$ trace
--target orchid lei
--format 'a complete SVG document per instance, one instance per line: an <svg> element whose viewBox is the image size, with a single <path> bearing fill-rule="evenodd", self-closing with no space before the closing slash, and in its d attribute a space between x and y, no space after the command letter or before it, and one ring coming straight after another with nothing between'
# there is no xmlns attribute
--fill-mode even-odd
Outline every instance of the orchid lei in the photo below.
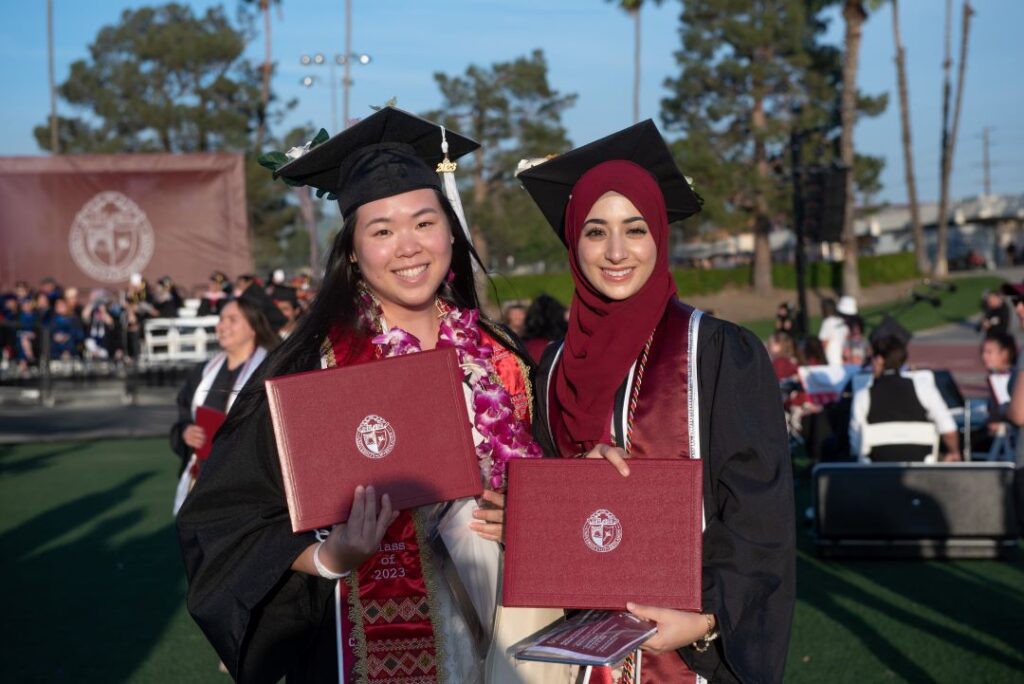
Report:
<svg viewBox="0 0 1024 684"><path fill-rule="evenodd" d="M476 447L479 464L489 486L496 491L505 488L508 461L514 458L537 458L543 455L522 421L516 419L512 399L498 377L490 358L493 352L490 346L483 344L478 326L479 312L474 309L459 309L437 299L441 319L437 348L454 348L472 391L474 426L484 439ZM379 346L385 358L422 351L420 341L410 333L395 326L383 333L382 314L379 304L372 295L364 291L364 321L370 329L380 332L371 341Z"/></svg>

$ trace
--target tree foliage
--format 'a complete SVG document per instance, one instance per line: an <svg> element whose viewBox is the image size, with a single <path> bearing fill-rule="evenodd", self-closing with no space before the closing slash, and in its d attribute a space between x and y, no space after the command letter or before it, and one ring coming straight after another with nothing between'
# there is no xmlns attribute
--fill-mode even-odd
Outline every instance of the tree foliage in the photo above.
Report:
<svg viewBox="0 0 1024 684"><path fill-rule="evenodd" d="M558 260L562 258L560 243L515 179L514 173L519 159L545 156L566 151L572 146L560 118L576 99L576 94L562 94L551 87L548 80L548 66L542 50L535 50L529 55L487 66L471 65L460 75L434 74L443 98L443 109L425 115L468 135L481 143L481 148L469 159L461 161L459 175L467 180L470 220L486 241L491 263L504 267L512 255L522 261Z"/></svg>
<svg viewBox="0 0 1024 684"><path fill-rule="evenodd" d="M793 129L822 129L804 148L805 160L819 162L838 157L834 138L839 125L838 106L842 82L841 51L821 42L827 25L821 11L827 3L820 0L765 0L753 4L744 0L687 0L681 14L680 49L675 53L680 75L666 80L669 96L662 100L662 119L668 130L684 136L673 144L683 171L693 177L695 187L705 200L703 220L727 228L755 231L754 285L763 291L771 287L768 235L774 225L789 222L791 204L788 143ZM861 98L866 114L884 107L884 100Z"/></svg>

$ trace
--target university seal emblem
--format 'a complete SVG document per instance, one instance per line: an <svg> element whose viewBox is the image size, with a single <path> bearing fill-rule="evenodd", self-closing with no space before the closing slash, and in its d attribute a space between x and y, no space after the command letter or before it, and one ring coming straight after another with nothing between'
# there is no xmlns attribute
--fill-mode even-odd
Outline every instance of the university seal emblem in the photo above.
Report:
<svg viewBox="0 0 1024 684"><path fill-rule="evenodd" d="M384 418L372 414L365 417L359 425L356 432L355 441L357 447L364 456L371 459L380 459L385 457L393 451L396 441L394 429Z"/></svg>
<svg viewBox="0 0 1024 684"><path fill-rule="evenodd" d="M107 282L120 282L128 279L132 273L142 272L152 257L154 249L154 231L146 215L136 203L120 192L107 191L99 193L86 202L74 218L69 235L69 250L74 261L84 273L98 281Z"/></svg>
<svg viewBox="0 0 1024 684"><path fill-rule="evenodd" d="M616 516L610 511L606 509L597 509L587 520L583 528L583 537L586 544L591 550L601 553L606 553L614 550L621 541L623 533L622 525Z"/></svg>

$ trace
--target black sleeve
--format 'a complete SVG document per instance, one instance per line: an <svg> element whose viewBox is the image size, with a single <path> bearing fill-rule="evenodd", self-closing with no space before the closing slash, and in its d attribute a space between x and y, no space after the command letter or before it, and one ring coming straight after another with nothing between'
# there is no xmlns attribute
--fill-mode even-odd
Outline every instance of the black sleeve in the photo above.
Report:
<svg viewBox="0 0 1024 684"><path fill-rule="evenodd" d="M191 411L191 403L196 390L201 381L203 368L206 363L200 363L191 369L186 377L186 381L177 395L176 402L178 413L177 419L170 429L169 440L171 448L181 460L181 466L179 470L179 477L190 457L191 449L186 445L183 439L183 432L193 421Z"/></svg>
<svg viewBox="0 0 1024 684"><path fill-rule="evenodd" d="M703 537L703 610L716 615L721 635L703 655L688 647L679 651L692 667L713 682L782 682L795 602L795 528L792 475L781 399L769 357L760 341L748 330L709 319L710 339L700 344L699 370L701 442L704 446L706 526Z"/></svg>
<svg viewBox="0 0 1024 684"><path fill-rule="evenodd" d="M240 419L229 418L219 434L195 486L177 516L177 527L189 584L187 598L188 609L237 682L276 682L287 673L311 666L310 652L316 649L328 618L334 583L290 570L291 563L314 541L313 535L292 533L274 439L265 399L261 399L252 412Z"/></svg>
<svg viewBox="0 0 1024 684"><path fill-rule="evenodd" d="M532 425L533 437L540 446L546 457L559 457L548 424L548 390L553 364L563 343L559 342L548 345L538 364L534 377L533 385L535 397L535 413Z"/></svg>

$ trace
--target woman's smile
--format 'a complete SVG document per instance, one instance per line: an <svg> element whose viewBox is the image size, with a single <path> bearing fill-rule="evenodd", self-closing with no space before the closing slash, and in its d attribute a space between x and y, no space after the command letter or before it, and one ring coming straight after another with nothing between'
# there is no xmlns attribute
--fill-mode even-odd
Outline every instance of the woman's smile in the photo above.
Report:
<svg viewBox="0 0 1024 684"><path fill-rule="evenodd" d="M419 284L427 270L429 264L421 264L419 265L406 267L392 271L398 278L411 284Z"/></svg>
<svg viewBox="0 0 1024 684"><path fill-rule="evenodd" d="M586 217L577 246L577 259L580 270L589 283L599 292L610 299L619 301L629 298L640 290L649 278L657 261L657 248L646 221L637 208L628 198L616 192L608 192L597 200Z"/></svg>

